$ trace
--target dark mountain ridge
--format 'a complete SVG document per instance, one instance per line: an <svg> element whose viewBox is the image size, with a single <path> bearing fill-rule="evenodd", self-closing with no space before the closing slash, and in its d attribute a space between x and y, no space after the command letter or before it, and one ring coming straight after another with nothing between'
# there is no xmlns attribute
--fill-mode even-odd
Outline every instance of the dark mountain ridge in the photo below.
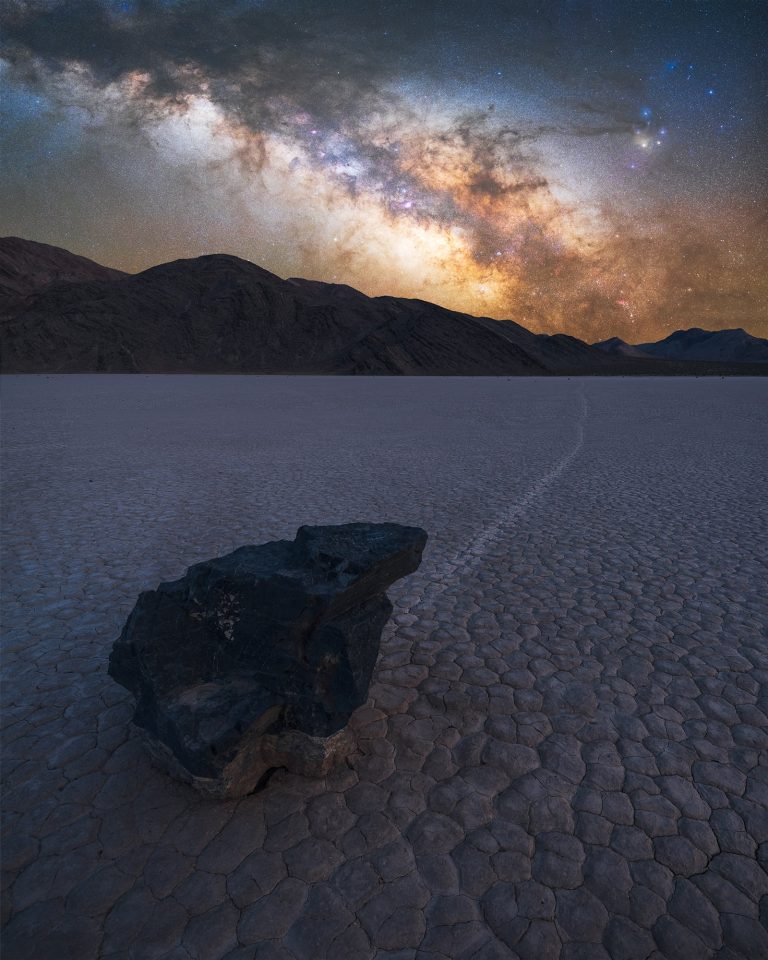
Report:
<svg viewBox="0 0 768 960"><path fill-rule="evenodd" d="M698 328L676 331L660 341L630 345L616 336L592 345L609 355L640 358L644 357L685 362L748 363L752 364L768 362L768 340L755 337L741 328L710 331Z"/></svg>
<svg viewBox="0 0 768 960"><path fill-rule="evenodd" d="M95 281L100 282L115 280L127 275L121 271L105 267L61 248L16 237L0 238L0 316L10 309L18 309L25 300L49 286L58 283Z"/></svg>
<svg viewBox="0 0 768 960"><path fill-rule="evenodd" d="M163 264L134 275L105 276L94 269L77 279L43 286L5 313L2 322L3 368L6 372L95 371L109 372L414 373L474 374L549 373L588 359L606 362L589 346L573 339L540 337L513 323L464 315L424 301L390 297L370 298L349 287L299 279L284 280L251 263L232 256L218 254Z"/></svg>
<svg viewBox="0 0 768 960"><path fill-rule="evenodd" d="M17 291L0 302L1 371L6 372L391 374L398 375L520 375L684 372L677 363L614 356L570 336L534 334L514 322L466 315L420 300L384 296L371 298L350 287L294 278L284 280L252 263L230 255L216 254L162 264L133 275L111 270L60 249L13 238L0 239L0 263L4 265L6 290Z"/></svg>
<svg viewBox="0 0 768 960"><path fill-rule="evenodd" d="M768 340L756 337L741 328L712 331L694 327L686 330L679 330L657 342L638 344L637 349L650 356L676 360L750 362L768 362Z"/></svg>
<svg viewBox="0 0 768 960"><path fill-rule="evenodd" d="M649 355L644 353L641 349L626 342L618 337L612 337L608 339L596 343L592 345L608 354L615 356L641 358Z"/></svg>

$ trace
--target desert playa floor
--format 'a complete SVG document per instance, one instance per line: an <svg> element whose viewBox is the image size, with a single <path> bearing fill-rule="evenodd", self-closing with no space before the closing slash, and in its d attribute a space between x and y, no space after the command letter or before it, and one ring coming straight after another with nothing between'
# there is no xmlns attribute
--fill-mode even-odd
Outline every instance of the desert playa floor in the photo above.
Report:
<svg viewBox="0 0 768 960"><path fill-rule="evenodd" d="M768 379L356 379L256 377L41 376L4 378L3 477L5 960L191 960L319 960L325 958L521 960L694 960L768 957L768 496ZM385 519L424 526L431 536L421 569L391 591L396 613L386 632L369 702L355 717L360 749L350 765L319 782L277 772L264 791L237 802L207 802L151 767L129 725L130 699L106 674L107 654L140 590L181 575L187 565L245 544L294 535L299 524Z"/></svg>

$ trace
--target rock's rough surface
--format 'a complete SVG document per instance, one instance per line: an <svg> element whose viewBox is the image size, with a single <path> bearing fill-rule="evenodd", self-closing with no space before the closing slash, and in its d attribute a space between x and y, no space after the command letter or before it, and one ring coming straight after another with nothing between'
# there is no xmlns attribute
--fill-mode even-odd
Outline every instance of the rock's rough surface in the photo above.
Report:
<svg viewBox="0 0 768 960"><path fill-rule="evenodd" d="M141 728L152 755L172 773L214 796L240 796L252 791L267 770L281 765L298 774L322 776L355 746L345 726L353 711L365 702L382 631L393 609L385 591L393 582L417 570L428 535L420 528L389 524L355 523L335 526L301 527L295 539L243 547L227 555L191 566L183 578L142 593L110 655L109 674L137 697L134 723Z"/></svg>

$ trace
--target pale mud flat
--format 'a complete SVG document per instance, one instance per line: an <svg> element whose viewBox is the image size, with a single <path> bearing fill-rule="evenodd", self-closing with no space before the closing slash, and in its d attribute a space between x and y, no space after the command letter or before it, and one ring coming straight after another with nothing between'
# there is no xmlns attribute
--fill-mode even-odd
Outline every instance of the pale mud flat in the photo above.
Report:
<svg viewBox="0 0 768 960"><path fill-rule="evenodd" d="M768 379L375 379L61 376L5 378L3 439L4 773L5 960L171 960L368 958L634 960L768 958L768 624L767 555ZM208 802L153 769L129 726L130 697L105 674L108 653L139 591L180 575L187 565L245 544L294 535L299 524L391 520L424 526L431 536L421 570L391 591L397 610L385 634L369 703L355 717L360 747L351 764L319 782L277 772L264 791L237 802Z"/></svg>

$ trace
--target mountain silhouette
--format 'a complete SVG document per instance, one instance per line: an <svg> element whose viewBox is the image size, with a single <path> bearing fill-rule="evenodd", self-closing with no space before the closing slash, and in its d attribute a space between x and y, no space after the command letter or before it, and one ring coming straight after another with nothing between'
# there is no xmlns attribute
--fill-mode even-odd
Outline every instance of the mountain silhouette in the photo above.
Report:
<svg viewBox="0 0 768 960"><path fill-rule="evenodd" d="M172 261L135 274L124 274L58 248L13 237L0 239L0 322L1 370L6 373L79 372L458 375L511 375L672 373L689 372L683 365L633 355L616 355L569 336L536 334L511 321L466 315L422 300L385 296L372 298L348 286L293 278L285 280L244 259L222 254Z"/></svg>
<svg viewBox="0 0 768 960"><path fill-rule="evenodd" d="M694 361L768 362L768 339L757 338L740 328L710 331L699 328L676 331L664 339L657 342L639 344L637 348L647 355L659 358Z"/></svg>

